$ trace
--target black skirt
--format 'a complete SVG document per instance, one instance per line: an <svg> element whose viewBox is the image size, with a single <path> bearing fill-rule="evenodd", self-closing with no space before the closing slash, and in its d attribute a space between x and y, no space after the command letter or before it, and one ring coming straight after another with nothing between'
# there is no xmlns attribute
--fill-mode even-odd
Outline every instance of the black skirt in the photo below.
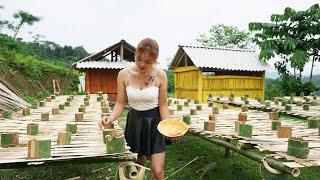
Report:
<svg viewBox="0 0 320 180"><path fill-rule="evenodd" d="M130 108L127 117L127 122L125 131L125 135L126 141L129 146L131 151L140 155L144 155L150 158L152 154L160 153L165 151L166 143L166 138L157 130L157 126L161 120L159 109L159 107L153 109L144 111L140 111Z"/></svg>

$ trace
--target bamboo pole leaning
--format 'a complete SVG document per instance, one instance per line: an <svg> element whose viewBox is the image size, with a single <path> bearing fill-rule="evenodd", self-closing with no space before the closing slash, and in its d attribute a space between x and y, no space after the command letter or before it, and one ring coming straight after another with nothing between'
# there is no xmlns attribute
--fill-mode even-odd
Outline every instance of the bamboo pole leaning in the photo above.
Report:
<svg viewBox="0 0 320 180"><path fill-rule="evenodd" d="M228 142L212 138L206 137L197 133L189 131L188 133L201 138L205 140L215 144L229 149L238 153L255 161L262 162L260 161L265 160L268 164L271 167L280 171L282 171L287 173L295 177L298 177L300 174L300 170L297 168L291 168L283 164L282 163L270 158L251 152L236 148L238 147Z"/></svg>

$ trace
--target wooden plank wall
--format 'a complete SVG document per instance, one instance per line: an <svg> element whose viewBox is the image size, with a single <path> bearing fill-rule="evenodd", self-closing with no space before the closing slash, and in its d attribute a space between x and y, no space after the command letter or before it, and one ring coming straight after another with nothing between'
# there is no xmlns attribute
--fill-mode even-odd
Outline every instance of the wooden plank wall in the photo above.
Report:
<svg viewBox="0 0 320 180"><path fill-rule="evenodd" d="M256 97L264 98L264 77L242 76L229 75L209 76L203 76L201 69L193 66L189 66L185 67L179 67L174 69L175 95L176 98L184 97L185 98L197 99L201 102L205 102L209 94L216 96L225 95L223 96L228 96L232 93L236 96L243 96L247 93L251 97L255 98ZM203 82L200 86L199 82Z"/></svg>
<svg viewBox="0 0 320 180"><path fill-rule="evenodd" d="M118 72L121 70L115 69L88 69L86 75L86 92L93 93L103 92L108 94L109 100L111 100L111 101L116 99L117 92L117 78Z"/></svg>

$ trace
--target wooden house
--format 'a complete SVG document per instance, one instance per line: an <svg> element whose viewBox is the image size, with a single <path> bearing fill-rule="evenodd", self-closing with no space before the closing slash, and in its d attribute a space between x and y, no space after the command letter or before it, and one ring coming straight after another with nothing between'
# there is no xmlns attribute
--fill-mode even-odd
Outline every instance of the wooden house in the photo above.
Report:
<svg viewBox="0 0 320 180"><path fill-rule="evenodd" d="M265 71L268 65L259 61L258 54L253 51L241 49L233 49L223 48L205 47L183 46L179 46L178 50L175 55L170 67L173 71L174 75L175 97L180 98L188 98L197 99L201 102L205 102L210 94L214 96L228 96L233 93L236 96L243 96L246 94L253 98L257 97L264 98Z"/></svg>
<svg viewBox="0 0 320 180"><path fill-rule="evenodd" d="M78 61L73 64L73 68L85 73L85 91L91 93L103 92L108 94L109 100L115 100L117 93L117 76L120 70L125 68L131 66L134 62L135 47L131 45L124 40L121 41L97 53L93 54Z"/></svg>

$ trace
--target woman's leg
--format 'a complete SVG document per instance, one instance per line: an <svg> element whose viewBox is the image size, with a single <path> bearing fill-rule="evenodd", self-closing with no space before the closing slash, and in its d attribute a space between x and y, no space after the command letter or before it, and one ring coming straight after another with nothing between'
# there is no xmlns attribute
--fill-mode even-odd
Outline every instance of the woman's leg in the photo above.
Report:
<svg viewBox="0 0 320 180"><path fill-rule="evenodd" d="M161 152L163 153L159 153L153 154L151 156L151 165L153 180L163 180L164 178L164 168L165 156L165 152Z"/></svg>

